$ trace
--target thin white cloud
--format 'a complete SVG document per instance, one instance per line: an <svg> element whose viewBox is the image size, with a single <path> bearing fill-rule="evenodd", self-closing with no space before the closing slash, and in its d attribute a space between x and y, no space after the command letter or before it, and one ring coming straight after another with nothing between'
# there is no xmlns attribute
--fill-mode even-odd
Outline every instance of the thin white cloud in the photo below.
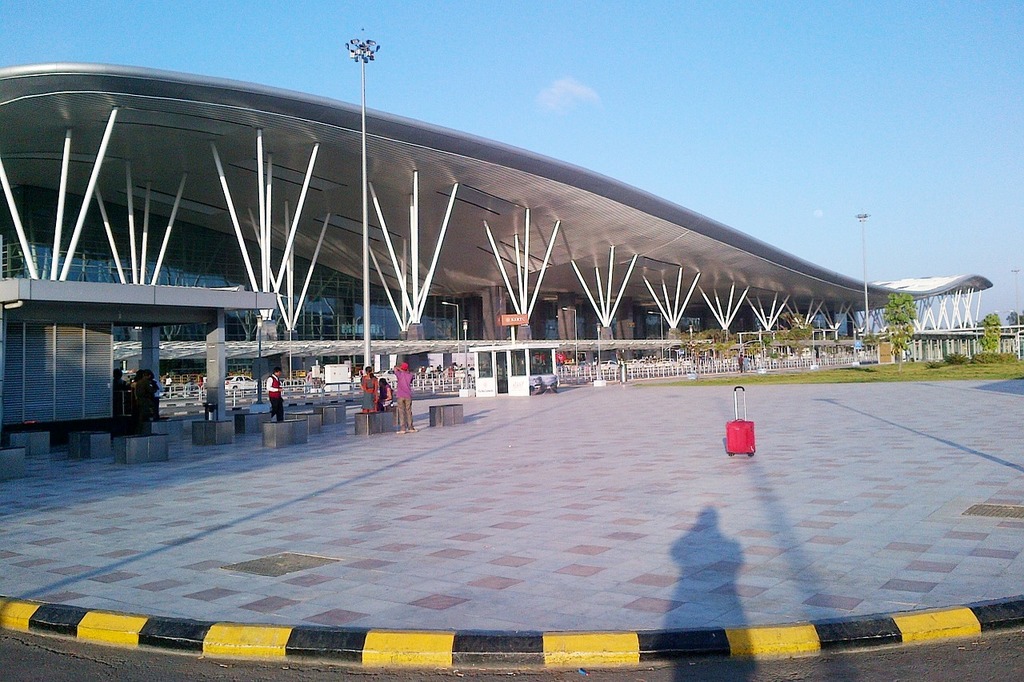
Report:
<svg viewBox="0 0 1024 682"><path fill-rule="evenodd" d="M600 98L594 89L570 77L558 79L538 94L537 99L538 104L544 109L559 113L565 113L581 104L600 104Z"/></svg>

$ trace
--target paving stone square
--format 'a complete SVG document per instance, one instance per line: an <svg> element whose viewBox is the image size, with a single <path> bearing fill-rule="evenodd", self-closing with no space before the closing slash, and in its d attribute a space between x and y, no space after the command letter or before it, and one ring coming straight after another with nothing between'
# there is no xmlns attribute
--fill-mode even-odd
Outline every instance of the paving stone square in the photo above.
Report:
<svg viewBox="0 0 1024 682"><path fill-rule="evenodd" d="M1024 522L1010 518L964 514L973 504L1024 506L1024 454L1018 424L1024 401L1024 382L974 382L750 387L747 414L757 423L757 455L728 457L724 450L725 422L733 416L732 389L695 384L683 386L639 384L567 388L556 395L464 399L465 423L445 429L426 427L429 406L451 400L415 400L416 434L354 437L350 424L327 425L304 444L278 449L263 448L258 434L240 434L231 445L195 447L186 441L170 444L170 461L124 467L109 459L70 460L59 450L28 462L26 478L0 482L0 595L153 615L239 622L413 629L622 630L762 625L947 606L1019 595L1023 570ZM230 566L278 555L319 557L308 566L277 575L245 573Z"/></svg>

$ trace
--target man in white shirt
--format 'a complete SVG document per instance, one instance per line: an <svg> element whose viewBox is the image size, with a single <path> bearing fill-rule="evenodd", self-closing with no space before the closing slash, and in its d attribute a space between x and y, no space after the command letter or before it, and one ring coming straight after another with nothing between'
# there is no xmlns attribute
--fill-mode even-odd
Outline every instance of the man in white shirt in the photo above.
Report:
<svg viewBox="0 0 1024 682"><path fill-rule="evenodd" d="M270 376L267 378L265 386L271 407L270 413L272 418L279 422L284 422L284 411L281 379L282 368L278 366L274 368Z"/></svg>

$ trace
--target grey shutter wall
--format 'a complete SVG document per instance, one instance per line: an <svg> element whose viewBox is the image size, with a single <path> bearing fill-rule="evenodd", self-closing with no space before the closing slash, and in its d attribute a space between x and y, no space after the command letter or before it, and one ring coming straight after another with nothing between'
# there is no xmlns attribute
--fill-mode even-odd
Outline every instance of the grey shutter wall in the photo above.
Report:
<svg viewBox="0 0 1024 682"><path fill-rule="evenodd" d="M6 371L3 400L4 423L47 422L111 417L112 338L110 325L63 325L9 322L5 353Z"/></svg>

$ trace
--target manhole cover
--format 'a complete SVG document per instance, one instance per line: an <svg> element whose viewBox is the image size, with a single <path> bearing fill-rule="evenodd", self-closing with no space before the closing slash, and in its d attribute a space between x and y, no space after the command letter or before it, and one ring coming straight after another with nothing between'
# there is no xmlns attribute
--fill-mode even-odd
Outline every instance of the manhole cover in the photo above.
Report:
<svg viewBox="0 0 1024 682"><path fill-rule="evenodd" d="M966 510L963 515L1005 518L1024 519L1024 506L1013 505L977 504Z"/></svg>
<svg viewBox="0 0 1024 682"><path fill-rule="evenodd" d="M275 577L298 571L314 568L339 561L338 559L294 553L282 553L249 561L223 566L222 569L244 572L264 576Z"/></svg>

